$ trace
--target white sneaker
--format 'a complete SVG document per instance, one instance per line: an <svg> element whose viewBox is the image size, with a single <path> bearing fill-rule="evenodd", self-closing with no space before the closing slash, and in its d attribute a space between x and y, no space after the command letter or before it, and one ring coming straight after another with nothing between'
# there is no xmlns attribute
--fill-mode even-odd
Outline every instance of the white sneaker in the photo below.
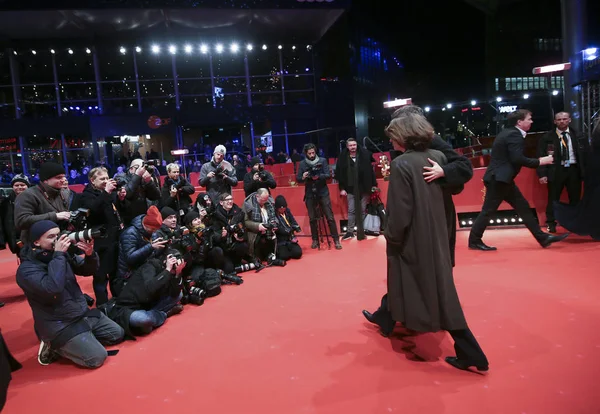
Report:
<svg viewBox="0 0 600 414"><path fill-rule="evenodd" d="M50 364L58 359L58 355L50 349L50 345L42 340L38 351L38 361L41 365L45 366Z"/></svg>

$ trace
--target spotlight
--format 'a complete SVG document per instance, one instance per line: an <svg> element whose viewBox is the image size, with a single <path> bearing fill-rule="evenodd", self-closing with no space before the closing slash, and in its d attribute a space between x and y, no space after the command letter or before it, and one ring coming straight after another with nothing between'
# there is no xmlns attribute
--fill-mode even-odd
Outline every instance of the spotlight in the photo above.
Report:
<svg viewBox="0 0 600 414"><path fill-rule="evenodd" d="M208 53L208 46L206 44L202 44L200 47L200 50L202 54L204 54Z"/></svg>
<svg viewBox="0 0 600 414"><path fill-rule="evenodd" d="M442 111L446 111L446 110L445 106L443 109L442 107Z"/></svg>
<svg viewBox="0 0 600 414"><path fill-rule="evenodd" d="M474 106L478 103L477 102L476 100L471 100L471 105Z"/></svg>
<svg viewBox="0 0 600 414"><path fill-rule="evenodd" d="M156 45L152 45L151 48L152 53L156 54L160 53L161 48L159 47L161 46L154 44Z"/></svg>
<svg viewBox="0 0 600 414"><path fill-rule="evenodd" d="M490 224L494 224L494 220L490 220Z"/></svg>
<svg viewBox="0 0 600 414"><path fill-rule="evenodd" d="M292 50L296 50L296 46L292 46Z"/></svg>
<svg viewBox="0 0 600 414"><path fill-rule="evenodd" d="M280 50L284 47L282 45L278 45L278 49Z"/></svg>
<svg viewBox="0 0 600 414"><path fill-rule="evenodd" d="M522 218L518 218L519 223L520 222L523 222L523 219Z"/></svg>
<svg viewBox="0 0 600 414"><path fill-rule="evenodd" d="M464 226L466 226L467 222L466 224L466 221L461 221L461 225Z"/></svg>
<svg viewBox="0 0 600 414"><path fill-rule="evenodd" d="M239 50L239 45L236 43L232 43L230 47L230 51L233 53L237 53Z"/></svg>
<svg viewBox="0 0 600 414"><path fill-rule="evenodd" d="M253 46L252 44L248 44L246 47L247 51L251 51L253 50Z"/></svg>
<svg viewBox="0 0 600 414"><path fill-rule="evenodd" d="M120 50L120 53L124 55L126 52L126 48L124 47L120 47L119 52Z"/></svg>
<svg viewBox="0 0 600 414"><path fill-rule="evenodd" d="M586 60L590 61L594 60L598 58L598 49L596 48L588 48L583 51L584 57Z"/></svg>
<svg viewBox="0 0 600 414"><path fill-rule="evenodd" d="M527 93L525 93L523 96L524 99L527 99L531 96Z"/></svg>
<svg viewBox="0 0 600 414"><path fill-rule="evenodd" d="M306 46L307 50L311 50L312 48L312 46L310 45L308 45Z"/></svg>
<svg viewBox="0 0 600 414"><path fill-rule="evenodd" d="M452 108L452 104L450 103L449 102L446 106L446 108L451 109Z"/></svg>
<svg viewBox="0 0 600 414"><path fill-rule="evenodd" d="M502 97L497 97L496 100L497 102L501 102L502 101Z"/></svg>
<svg viewBox="0 0 600 414"><path fill-rule="evenodd" d="M190 54L191 54L193 49L191 45L187 44L189 45L185 45L184 49L185 53Z"/></svg>
<svg viewBox="0 0 600 414"><path fill-rule="evenodd" d="M552 94L553 96L557 96L559 93L559 91L557 90L553 90Z"/></svg>
<svg viewBox="0 0 600 414"><path fill-rule="evenodd" d="M37 54L36 50L32 50L31 52L34 56L35 55Z"/></svg>
<svg viewBox="0 0 600 414"><path fill-rule="evenodd" d="M74 108L79 111L81 109L79 108L81 107L77 106Z"/></svg>
<svg viewBox="0 0 600 414"><path fill-rule="evenodd" d="M347 227L345 227L347 226L343 227L342 231L343 229L343 232L347 232Z"/></svg>
<svg viewBox="0 0 600 414"><path fill-rule="evenodd" d="M431 108L428 106L427 106L424 108L425 112L430 112Z"/></svg>
<svg viewBox="0 0 600 414"><path fill-rule="evenodd" d="M221 44L217 44L216 47L216 52L218 53L222 53L224 49L223 45Z"/></svg>
<svg viewBox="0 0 600 414"><path fill-rule="evenodd" d="M91 54L91 49L87 48L86 49L86 54Z"/></svg>
<svg viewBox="0 0 600 414"><path fill-rule="evenodd" d="M54 49L50 49L50 53L53 54L55 54L55 50Z"/></svg>
<svg viewBox="0 0 600 414"><path fill-rule="evenodd" d="M68 49L68 53L72 55L74 53L72 49Z"/></svg>
<svg viewBox="0 0 600 414"><path fill-rule="evenodd" d="M496 223L500 224L498 223L501 223L501 221L502 220L498 219L497 218Z"/></svg>
<svg viewBox="0 0 600 414"><path fill-rule="evenodd" d="M262 45L262 50L267 50L267 45L265 44Z"/></svg>
<svg viewBox="0 0 600 414"><path fill-rule="evenodd" d="M473 221L471 220L469 220L468 223L469 225L473 225Z"/></svg>
<svg viewBox="0 0 600 414"><path fill-rule="evenodd" d="M510 221L507 219L502 220L505 222L503 223L507 223Z"/></svg>
<svg viewBox="0 0 600 414"><path fill-rule="evenodd" d="M515 223L516 221L515 217L514 219L513 217L511 220L512 223Z"/></svg>
<svg viewBox="0 0 600 414"><path fill-rule="evenodd" d="M174 45L170 45L168 51L169 49L169 53L171 53L173 55L177 53L177 47Z"/></svg>
<svg viewBox="0 0 600 414"><path fill-rule="evenodd" d="M141 53L142 50L141 47L137 46L135 49L135 50L137 53Z"/></svg>

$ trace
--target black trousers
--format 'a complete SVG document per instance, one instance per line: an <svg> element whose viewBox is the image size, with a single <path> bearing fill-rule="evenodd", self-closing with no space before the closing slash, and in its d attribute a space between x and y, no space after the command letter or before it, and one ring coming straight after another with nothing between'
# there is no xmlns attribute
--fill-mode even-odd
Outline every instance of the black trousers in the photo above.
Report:
<svg viewBox="0 0 600 414"><path fill-rule="evenodd" d="M331 205L330 195L328 193L327 195L315 198L305 198L305 202L309 216L312 239L317 241L319 232L318 229L320 217L317 210L317 205L319 205L323 214L325 215L330 231L331 236L336 240L339 239L339 233L335 221Z"/></svg>
<svg viewBox="0 0 600 414"><path fill-rule="evenodd" d="M114 241L116 242L105 248L104 247L97 250L100 264L96 272L93 276L93 288L96 299L96 306L102 305L108 301L108 295L107 282L110 283L111 295L116 297L118 289L114 287L115 278L116 276L118 256L118 241Z"/></svg>
<svg viewBox="0 0 600 414"><path fill-rule="evenodd" d="M277 258L286 261L292 259L300 259L302 255L302 249L297 243L289 242L285 242L283 243L279 243L277 249Z"/></svg>
<svg viewBox="0 0 600 414"><path fill-rule="evenodd" d="M249 247L247 242L239 242L235 241L232 246L228 246L224 251L223 264L221 268L227 275L234 272L236 266L240 265L243 259L247 256L249 251Z"/></svg>
<svg viewBox="0 0 600 414"><path fill-rule="evenodd" d="M580 171L577 165L568 167L558 166L556 170L552 181L548 181L548 200L546 210L546 223L551 224L555 223L554 210L554 202L559 201L562 191L566 187L570 205L575 205L580 201L581 197L582 185Z"/></svg>
<svg viewBox="0 0 600 414"><path fill-rule="evenodd" d="M491 214L497 211L502 201L506 201L517 213L538 242L542 242L548 235L542 231L527 201L514 182L510 183L504 183L492 179L492 181L484 183L487 189L483 205L482 210L473 224L469 237L469 242L472 243L480 242L484 232L490 220Z"/></svg>
<svg viewBox="0 0 600 414"><path fill-rule="evenodd" d="M462 360L480 364L488 364L487 358L471 331L468 327L467 329L455 330L448 331L454 341L454 347L457 357ZM382 297L382 298L380 307L372 314L378 322L382 325L386 325L388 323L395 323L388 308L387 299L387 294Z"/></svg>
<svg viewBox="0 0 600 414"><path fill-rule="evenodd" d="M262 261L267 261L270 255L276 254L277 246L276 244L277 240L265 237L260 233L255 240L254 249L254 253L255 257Z"/></svg>

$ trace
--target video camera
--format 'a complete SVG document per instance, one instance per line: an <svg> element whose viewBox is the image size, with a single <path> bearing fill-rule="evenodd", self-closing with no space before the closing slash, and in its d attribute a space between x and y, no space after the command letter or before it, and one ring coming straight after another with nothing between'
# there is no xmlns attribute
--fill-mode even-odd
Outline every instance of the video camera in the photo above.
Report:
<svg viewBox="0 0 600 414"><path fill-rule="evenodd" d="M96 228L88 228L87 220L90 213L89 209L80 208L75 211L70 211L70 217L67 224L67 229L61 234L67 234L69 239L74 243L82 241L88 241L106 236L106 229L103 225Z"/></svg>

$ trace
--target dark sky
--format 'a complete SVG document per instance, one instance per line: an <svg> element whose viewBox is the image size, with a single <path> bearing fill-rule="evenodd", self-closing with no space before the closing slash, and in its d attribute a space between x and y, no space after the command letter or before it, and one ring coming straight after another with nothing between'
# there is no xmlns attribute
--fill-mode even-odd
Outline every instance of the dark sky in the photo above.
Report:
<svg viewBox="0 0 600 414"><path fill-rule="evenodd" d="M370 0L354 0L354 5L365 18L364 25L373 31L373 37L379 38L391 49L397 52L397 57L404 63L408 91L413 99L423 103L428 100L447 101L467 100L485 94L485 69L484 64L485 42L485 15L465 1L457 0L432 1L424 0L400 0L385 2Z"/></svg>

